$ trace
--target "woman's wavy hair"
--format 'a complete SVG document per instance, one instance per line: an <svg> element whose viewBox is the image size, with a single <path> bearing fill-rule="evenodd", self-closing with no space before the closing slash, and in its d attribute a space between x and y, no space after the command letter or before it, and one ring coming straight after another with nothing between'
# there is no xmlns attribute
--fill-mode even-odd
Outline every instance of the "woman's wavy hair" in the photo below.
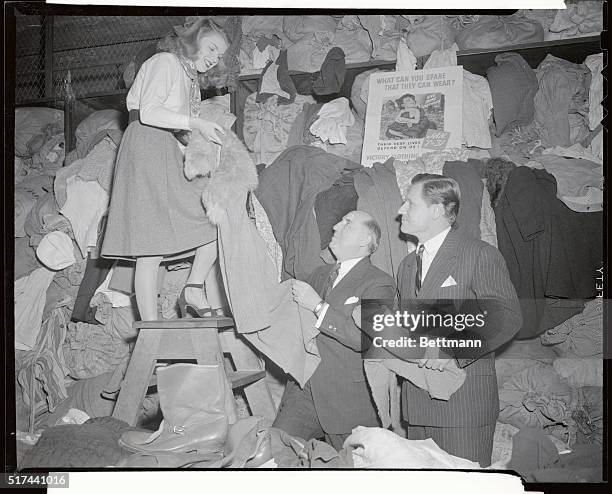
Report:
<svg viewBox="0 0 612 494"><path fill-rule="evenodd" d="M169 52L193 60L197 56L199 48L199 43L202 37L212 32L217 32L223 37L229 46L230 42L227 35L221 26L210 17L198 19L181 32L179 33L167 36L158 42L157 47L159 51ZM228 76L229 75L227 67L222 58L217 65L205 73L197 75L202 88L212 87L222 87L227 84Z"/></svg>

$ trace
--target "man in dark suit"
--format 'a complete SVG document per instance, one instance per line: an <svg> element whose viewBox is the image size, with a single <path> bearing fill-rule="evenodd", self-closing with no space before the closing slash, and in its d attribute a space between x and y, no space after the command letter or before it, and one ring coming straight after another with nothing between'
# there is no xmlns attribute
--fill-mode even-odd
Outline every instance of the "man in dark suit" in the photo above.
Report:
<svg viewBox="0 0 612 494"><path fill-rule="evenodd" d="M344 441L356 426L378 426L378 418L366 380L361 356L362 344L361 332L353 318L353 311L363 299L394 299L395 289L392 277L371 264L369 256L377 249L381 234L379 226L369 214L361 211L351 211L336 226L329 247L337 261L335 265L322 266L314 270L306 283L294 279L293 292L294 298L301 306L314 312L318 319L316 325L320 332L316 340L322 361L302 390L296 382L289 381L281 402L274 426L303 439L322 438L337 449L341 449Z"/></svg>
<svg viewBox="0 0 612 494"><path fill-rule="evenodd" d="M416 302L431 303L449 301L457 305L466 300L486 315L486 323L483 328L471 328L470 335L484 343L481 349L470 349L470 354L441 345L426 347L419 365L434 369L443 370L453 357L466 372L466 382L447 401L432 399L427 392L404 380L402 387L402 410L409 439L422 439L431 438L442 448L451 454L479 462L482 467L490 465L494 430L499 411L499 403L493 352L517 333L522 323L519 303L504 260L497 249L483 241L460 236L452 228L459 208L460 198L459 186L454 179L440 175L420 174L414 177L405 202L400 209L402 232L413 236L418 240L417 249L404 259L398 269L398 293L400 311ZM453 328L445 334L443 340L457 336Z"/></svg>

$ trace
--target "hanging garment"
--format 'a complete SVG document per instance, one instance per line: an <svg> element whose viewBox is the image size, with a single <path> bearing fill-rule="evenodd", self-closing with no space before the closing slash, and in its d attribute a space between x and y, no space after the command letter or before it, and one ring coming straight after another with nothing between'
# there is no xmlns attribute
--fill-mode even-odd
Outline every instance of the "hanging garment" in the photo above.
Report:
<svg viewBox="0 0 612 494"><path fill-rule="evenodd" d="M92 324L97 324L95 317L95 312L90 306L90 302L94 294L100 285L105 279L111 270L114 260L110 260L102 258L93 259L90 256L87 261L84 275L75 300L71 320L75 322L86 322Z"/></svg>
<svg viewBox="0 0 612 494"><path fill-rule="evenodd" d="M591 72L591 82L589 90L589 113L588 122L589 128L592 132L600 125L603 118L603 107L601 103L603 99L603 77L602 73L603 67L603 53L590 55L585 59L584 64L588 67ZM599 131L590 144L591 152L598 157L600 162L603 162L603 133Z"/></svg>
<svg viewBox="0 0 612 494"><path fill-rule="evenodd" d="M323 264L320 258L320 239L316 222L313 213L314 202L318 193L330 187L340 175L342 170L360 168L358 164L311 146L296 146L286 150L268 167L262 173L259 186L255 194L266 211L276 237L283 250L283 272L282 279L295 278L303 280L317 267Z"/></svg>
<svg viewBox="0 0 612 494"><path fill-rule="evenodd" d="M533 337L565 320L581 310L579 306L566 302L596 297L598 270L602 264L603 232L602 213L577 213L571 210L556 197L557 191L556 181L552 175L543 170L535 170L525 167L518 167L510 173L500 200L495 208L496 222L499 249L506 261L511 279L516 289L521 305L524 322L519 334L521 338ZM549 302L560 302L556 308Z"/></svg>
<svg viewBox="0 0 612 494"><path fill-rule="evenodd" d="M460 206L454 227L458 233L468 236L472 238L480 239L481 235L480 229L483 185L481 178L480 168L482 168L482 163L478 160L468 159L467 163L451 161L446 162L443 168L443 174L456 180L459 185L461 197Z"/></svg>
<svg viewBox="0 0 612 494"><path fill-rule="evenodd" d="M314 339L319 332L314 328L315 318L313 313L300 307L293 301L290 282L278 286L274 266L267 254L266 246L246 212L247 194L258 185L256 170L246 149L234 134L227 131L226 138L232 137L231 146L223 146L220 165L207 181L201 198L209 220L217 226L220 269L237 331L243 334L258 349L302 384L307 382L320 360ZM198 145L194 135L187 146Z"/></svg>
<svg viewBox="0 0 612 494"><path fill-rule="evenodd" d="M491 135L489 129L489 122L493 108L493 102L489 83L486 78L469 72L464 69L463 74L462 128L463 140L466 146L475 147L486 149L491 148Z"/></svg>
<svg viewBox="0 0 612 494"><path fill-rule="evenodd" d="M68 311L66 307L55 308L43 324L41 333L38 337L32 350L27 352L18 372L17 380L23 391L24 402L30 407L30 419L29 430L33 433L35 425L34 420L36 412L44 409L53 412L58 405L68 396L65 384L65 377L68 372L61 347L66 335Z"/></svg>
<svg viewBox="0 0 612 494"><path fill-rule="evenodd" d="M31 350L36 342L41 326L46 297L45 296L48 288L56 272L43 267L34 271L29 275L20 279L15 282L14 288L15 308L14 306L15 324L15 348L19 350Z"/></svg>
<svg viewBox="0 0 612 494"><path fill-rule="evenodd" d="M320 360L315 340L318 333L314 326L316 319L313 313L299 306L293 299L290 280L278 285L274 266L267 254L266 246L243 207L246 197L246 192L242 200L224 204L226 213L218 224L219 232L219 258L224 284L237 329L252 345L279 366L302 386L306 383L316 368Z"/></svg>
<svg viewBox="0 0 612 494"><path fill-rule="evenodd" d="M358 196L357 209L367 212L377 221L381 230L381 237L378 248L370 257L372 264L395 278L400 263L408 252L406 242L401 239L397 212L402 204L402 199L397 182L393 159L391 158L384 163L374 163L372 167L359 170L354 174L355 188Z"/></svg>
<svg viewBox="0 0 612 494"><path fill-rule="evenodd" d="M468 157L468 151L464 148L451 148L440 151L437 151L423 154L417 160L406 161L394 160L394 165L396 173L398 187L403 198L404 198L414 176L419 173L442 174L444 164L448 161L467 161Z"/></svg>
<svg viewBox="0 0 612 494"><path fill-rule="evenodd" d="M132 303L130 296L122 292L110 289L109 284L112 277L114 267L111 267L104 280L96 289L94 293L94 296L100 293L104 295L108 300L114 308L125 307L131 307Z"/></svg>
<svg viewBox="0 0 612 494"><path fill-rule="evenodd" d="M401 38L398 44L396 58L396 71L410 71L415 70L417 64L417 60L415 56L407 45L404 39Z"/></svg>
<svg viewBox="0 0 612 494"><path fill-rule="evenodd" d="M448 48L441 48L433 51L429 56L423 66L423 69L429 69L452 66L457 66L457 52L459 49L456 43L454 43Z"/></svg>
<svg viewBox="0 0 612 494"><path fill-rule="evenodd" d="M487 187L483 187L481 209L480 236L481 240L485 241L496 248L498 247L497 240L497 236L495 220L495 214L491 205L491 199ZM482 179L483 186L486 183L486 179Z"/></svg>
<svg viewBox="0 0 612 494"><path fill-rule="evenodd" d="M499 136L506 131L520 125L524 126L532 122L534 118L534 97L538 89L538 81L532 69L518 53L502 53L495 56L496 65L488 69L486 74L490 86L496 130L495 135Z"/></svg>
<svg viewBox="0 0 612 494"><path fill-rule="evenodd" d="M287 51L283 50L271 58L264 67L259 83L256 100L259 103L264 102L273 95L278 95L277 103L280 105L291 103L296 99L296 88L289 74L287 64Z"/></svg>
<svg viewBox="0 0 612 494"><path fill-rule="evenodd" d="M255 221L256 227L262 238L265 242L267 247L267 253L274 263L277 274L277 281L281 281L282 263L282 250L274 235L272 226L263 207L257 198L253 194L251 198L255 215Z"/></svg>
<svg viewBox="0 0 612 494"><path fill-rule="evenodd" d="M544 147L551 147L556 145L568 146L582 139L576 139L576 133L572 136L570 121L570 113L583 120L585 119L576 113L587 113L589 108L588 101L591 74L588 68L581 64L575 64L548 54L540 64L536 72L539 88L534 97L535 113L535 120ZM587 121L582 121L584 127Z"/></svg>
<svg viewBox="0 0 612 494"><path fill-rule="evenodd" d="M334 233L333 228L342 218L346 214L357 209L358 196L355 190L354 179L354 173L343 173L339 179L329 188L317 194L314 206L314 211L321 240L321 249L326 249Z"/></svg>

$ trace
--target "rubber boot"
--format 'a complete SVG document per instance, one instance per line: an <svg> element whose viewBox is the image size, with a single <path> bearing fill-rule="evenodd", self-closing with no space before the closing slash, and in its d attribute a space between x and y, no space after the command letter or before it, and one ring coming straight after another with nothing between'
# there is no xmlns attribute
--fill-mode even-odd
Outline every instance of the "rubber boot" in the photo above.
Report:
<svg viewBox="0 0 612 494"><path fill-rule="evenodd" d="M181 363L158 369L157 374L158 379L157 384L163 419L158 430L152 433L145 431L130 431L123 434L119 441L120 445L129 451L138 452L170 452L183 453L195 451L200 454L219 452L223 450L228 431L228 424L226 395L230 389L222 365L201 365Z"/></svg>

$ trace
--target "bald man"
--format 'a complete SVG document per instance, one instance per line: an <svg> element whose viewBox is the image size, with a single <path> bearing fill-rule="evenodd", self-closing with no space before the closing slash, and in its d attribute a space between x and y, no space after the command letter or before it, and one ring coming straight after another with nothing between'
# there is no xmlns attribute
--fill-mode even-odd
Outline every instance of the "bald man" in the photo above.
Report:
<svg viewBox="0 0 612 494"><path fill-rule="evenodd" d="M323 439L337 449L341 449L344 441L355 426L379 426L377 413L366 380L361 353L362 346L361 333L352 316L353 311L362 299L392 299L395 294L394 282L391 276L372 265L369 256L377 249L380 239L380 227L370 215L362 211L348 212L334 227L334 233L329 246L337 261L335 265L322 266L312 273L307 283L295 280L293 287L294 300L303 307L314 312L318 319L316 325L320 332L316 339L321 358L320 364L303 390L293 381L288 382L274 426L303 439Z"/></svg>

